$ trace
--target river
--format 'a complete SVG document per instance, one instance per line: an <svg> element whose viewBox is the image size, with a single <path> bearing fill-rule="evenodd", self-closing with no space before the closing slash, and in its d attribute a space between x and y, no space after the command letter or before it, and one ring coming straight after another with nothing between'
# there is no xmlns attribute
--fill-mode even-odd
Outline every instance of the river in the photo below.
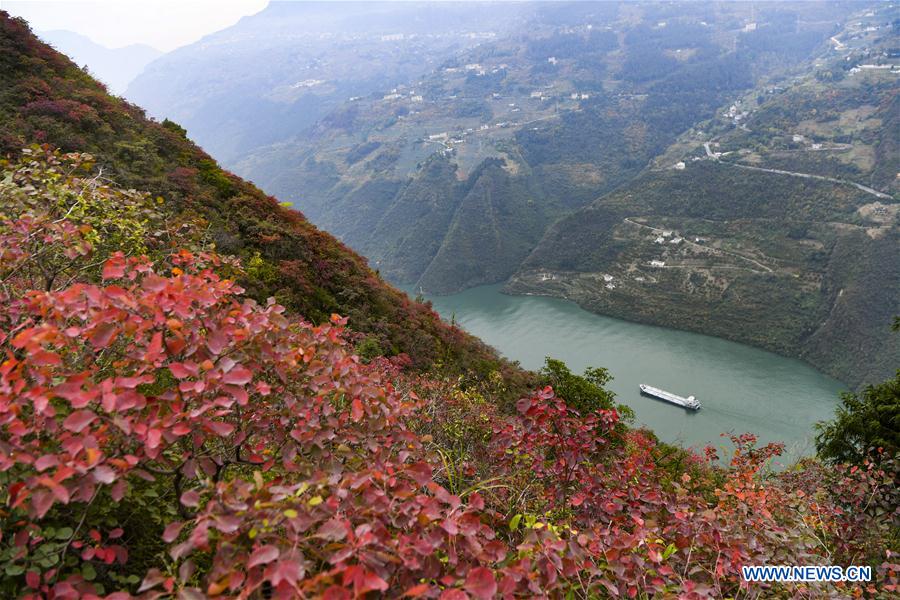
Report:
<svg viewBox="0 0 900 600"><path fill-rule="evenodd" d="M700 449L708 443L720 448L720 456L728 457L731 446L722 433L754 432L763 442L780 441L787 445L782 463L814 453L814 423L831 417L844 385L803 362L737 343L699 334L633 323L591 313L566 300L533 296L511 296L500 293L501 285L476 287L451 296L425 296L446 320L451 320L528 369L539 369L548 355L565 361L574 372L580 373L588 366L606 367L614 378L609 387L615 392L618 400L634 409L636 424L648 426L663 440ZM696 413L639 394L638 386L642 382L685 396L694 394L704 406Z"/></svg>

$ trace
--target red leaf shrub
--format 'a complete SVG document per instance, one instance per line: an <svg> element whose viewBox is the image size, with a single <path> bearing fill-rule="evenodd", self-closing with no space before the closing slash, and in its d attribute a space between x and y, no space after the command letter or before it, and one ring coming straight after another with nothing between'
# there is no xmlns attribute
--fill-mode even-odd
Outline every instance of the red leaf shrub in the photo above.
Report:
<svg viewBox="0 0 900 600"><path fill-rule="evenodd" d="M686 469L673 474L659 465L660 447L644 432L620 428L615 410L580 416L548 387L517 403L517 415L502 415L483 391L402 371L403 360L362 363L344 337L345 318L317 327L287 315L273 300L264 306L242 298L240 286L218 274L218 257L181 251L157 262L116 253L100 267L101 283L80 282L57 289L0 295L0 497L6 506L0 513L0 591L5 596L75 597L118 590L155 595L355 598L366 594L436 598L643 596L693 598L761 594L765 596L888 593L897 589L897 566L886 546L897 527L896 463L888 456L859 468L829 470L813 460L778 476L765 471L778 446L756 447L754 436L733 437L736 450L727 468L692 455ZM745 584L739 567L749 564L875 564L879 569L877 587ZM36 230L22 219L0 230L0 274L12 286L26 257L15 240ZM64 222L44 230L51 245L81 234Z"/></svg>

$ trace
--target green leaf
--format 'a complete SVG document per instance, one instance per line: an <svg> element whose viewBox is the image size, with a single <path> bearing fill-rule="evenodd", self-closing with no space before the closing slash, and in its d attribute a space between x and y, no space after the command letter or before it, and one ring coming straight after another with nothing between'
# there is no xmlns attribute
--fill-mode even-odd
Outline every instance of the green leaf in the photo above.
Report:
<svg viewBox="0 0 900 600"><path fill-rule="evenodd" d="M677 547L674 544L670 543L665 549L662 555L663 560L667 559L673 554L677 551Z"/></svg>
<svg viewBox="0 0 900 600"><path fill-rule="evenodd" d="M72 528L68 527L64 527L56 531L55 536L58 539L62 540L71 538L74 532Z"/></svg>
<svg viewBox="0 0 900 600"><path fill-rule="evenodd" d="M11 576L17 576L22 574L25 570L25 566L23 565L13 563L6 566L5 571L6 575Z"/></svg>
<svg viewBox="0 0 900 600"><path fill-rule="evenodd" d="M509 527L511 531L516 531L518 528L523 515L521 514L517 514L513 517L512 517L509 523Z"/></svg>
<svg viewBox="0 0 900 600"><path fill-rule="evenodd" d="M82 576L88 581L92 581L96 578L97 574L94 566L90 563L85 563L82 567Z"/></svg>

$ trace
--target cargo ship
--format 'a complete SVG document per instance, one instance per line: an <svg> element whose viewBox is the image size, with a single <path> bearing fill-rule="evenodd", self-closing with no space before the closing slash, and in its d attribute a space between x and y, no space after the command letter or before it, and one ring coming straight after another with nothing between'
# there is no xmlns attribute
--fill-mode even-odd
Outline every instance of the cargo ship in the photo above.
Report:
<svg viewBox="0 0 900 600"><path fill-rule="evenodd" d="M702 404L692 395L687 397L683 397L661 389L644 384L640 384L639 386L642 393L668 402L691 410L699 410Z"/></svg>

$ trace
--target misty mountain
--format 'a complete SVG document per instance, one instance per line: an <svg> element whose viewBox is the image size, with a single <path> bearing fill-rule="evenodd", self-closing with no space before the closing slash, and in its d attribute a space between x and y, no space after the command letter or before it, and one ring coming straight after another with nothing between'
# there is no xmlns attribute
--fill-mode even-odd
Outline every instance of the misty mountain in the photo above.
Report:
<svg viewBox="0 0 900 600"><path fill-rule="evenodd" d="M164 56L130 85L127 95L157 117L174 119L185 125L193 138L229 166L257 147L283 141L303 131L353 97L361 97L408 82L432 70L446 58L515 29L535 7L525 4L345 2L271 2L265 10L243 19L234 26Z"/></svg>
<svg viewBox="0 0 900 600"><path fill-rule="evenodd" d="M108 48L96 43L87 37L71 31L63 30L53 30L38 33L40 37L59 51L67 55L79 66L87 66L91 73L107 85L112 94L122 95L132 80L152 61L163 55L163 52L144 44L135 44L119 48Z"/></svg>

